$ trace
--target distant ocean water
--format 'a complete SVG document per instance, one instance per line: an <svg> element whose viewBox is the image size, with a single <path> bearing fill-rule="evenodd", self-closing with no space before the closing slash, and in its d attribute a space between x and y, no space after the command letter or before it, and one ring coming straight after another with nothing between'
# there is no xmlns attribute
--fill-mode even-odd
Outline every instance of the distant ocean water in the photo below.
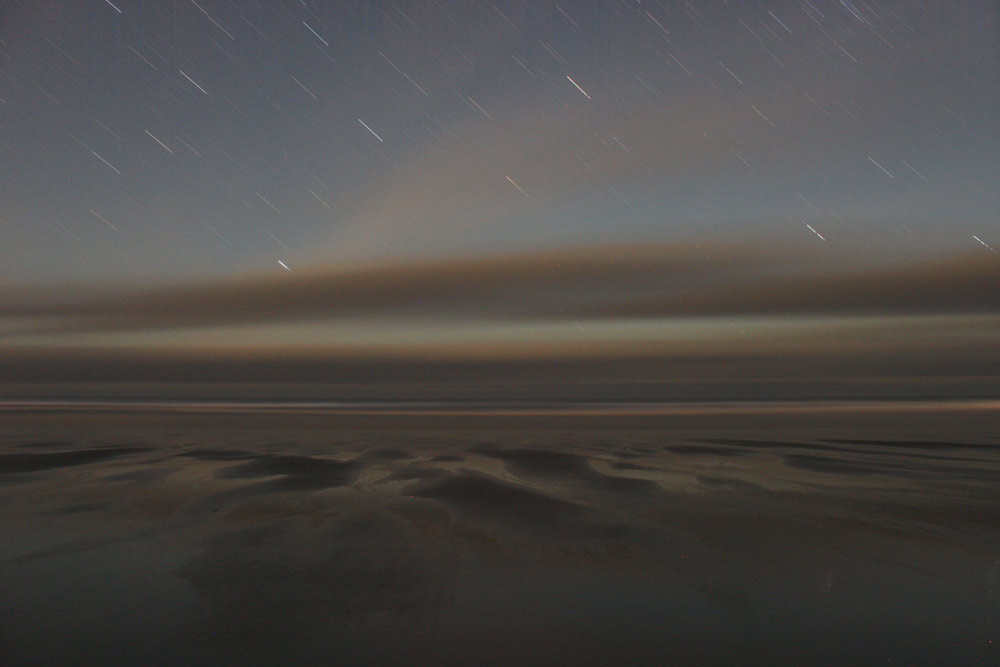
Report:
<svg viewBox="0 0 1000 667"><path fill-rule="evenodd" d="M131 397L119 398L81 399L77 398L57 399L52 398L0 400L0 410L10 411L83 410L138 410L238 412L350 412L362 414L393 413L416 414L434 412L465 414L476 412L555 415L566 413L637 414L717 414L752 412L791 413L799 412L904 411L964 411L989 412L1000 410L1000 398L924 398L918 397L863 399L755 400L646 401L596 400L386 400L372 401L265 399L251 400L240 399L199 400Z"/></svg>

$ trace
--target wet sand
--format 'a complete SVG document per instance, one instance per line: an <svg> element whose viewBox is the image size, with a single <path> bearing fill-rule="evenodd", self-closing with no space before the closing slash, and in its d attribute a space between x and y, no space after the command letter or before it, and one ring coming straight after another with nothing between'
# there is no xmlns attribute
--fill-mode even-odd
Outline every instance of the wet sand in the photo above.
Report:
<svg viewBox="0 0 1000 667"><path fill-rule="evenodd" d="M525 407L141 405L5 405L0 411L0 639L6 664L830 664L986 664L997 660L1000 641L1000 413L992 402L946 404L804 404L674 407L641 406Z"/></svg>

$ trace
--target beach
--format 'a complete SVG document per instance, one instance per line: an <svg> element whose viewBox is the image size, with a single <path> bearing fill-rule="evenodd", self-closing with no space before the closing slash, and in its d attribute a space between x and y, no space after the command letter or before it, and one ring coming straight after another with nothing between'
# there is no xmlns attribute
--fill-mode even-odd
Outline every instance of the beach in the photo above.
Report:
<svg viewBox="0 0 1000 667"><path fill-rule="evenodd" d="M220 662L378 664L876 664L984 664L996 656L1000 588L1000 454L995 401L670 404L463 405L459 404L33 403L6 404L0 470L2 637L8 664L211 664Z"/></svg>

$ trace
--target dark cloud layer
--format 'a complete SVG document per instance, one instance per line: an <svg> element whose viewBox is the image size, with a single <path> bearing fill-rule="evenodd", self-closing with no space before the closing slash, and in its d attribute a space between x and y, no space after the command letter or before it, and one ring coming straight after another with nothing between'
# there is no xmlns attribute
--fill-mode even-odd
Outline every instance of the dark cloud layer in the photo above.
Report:
<svg viewBox="0 0 1000 667"><path fill-rule="evenodd" d="M164 289L125 291L86 291L66 299L55 292L7 297L0 307L3 317L23 323L17 329L45 333L60 332L152 330L367 317L426 318L551 321L569 318L591 319L702 316L973 313L996 313L1000 307L1000 261L988 252L937 259L900 266L854 269L843 263L821 265L817 254L706 244L695 246L585 248L443 261L430 261L211 282Z"/></svg>

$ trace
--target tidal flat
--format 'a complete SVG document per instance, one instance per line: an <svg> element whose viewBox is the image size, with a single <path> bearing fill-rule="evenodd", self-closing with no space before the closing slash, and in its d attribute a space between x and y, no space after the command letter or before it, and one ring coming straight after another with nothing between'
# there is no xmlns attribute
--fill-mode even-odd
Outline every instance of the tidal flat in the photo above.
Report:
<svg viewBox="0 0 1000 667"><path fill-rule="evenodd" d="M5 664L811 664L988 664L1000 658L1000 408L996 401L575 405L104 403L23 402L0 405L0 638Z"/></svg>

